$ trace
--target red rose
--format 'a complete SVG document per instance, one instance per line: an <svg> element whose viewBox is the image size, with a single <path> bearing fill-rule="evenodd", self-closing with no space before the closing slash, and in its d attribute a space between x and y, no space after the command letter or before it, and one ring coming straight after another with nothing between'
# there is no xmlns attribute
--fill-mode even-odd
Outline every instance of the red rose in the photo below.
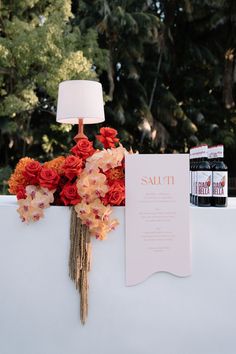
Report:
<svg viewBox="0 0 236 354"><path fill-rule="evenodd" d="M60 194L60 197L64 205L74 205L78 204L81 200L80 196L78 194L77 188L75 184L73 184L67 183L63 188Z"/></svg>
<svg viewBox="0 0 236 354"><path fill-rule="evenodd" d="M97 140L98 140L103 144L105 149L115 147L115 143L118 143L120 139L116 138L117 134L117 132L115 129L107 127L104 127L100 129L100 134L102 135L96 135Z"/></svg>
<svg viewBox="0 0 236 354"><path fill-rule="evenodd" d="M22 199L26 199L27 196L26 195L25 187L24 186L21 186L17 187L17 196L16 194L17 200Z"/></svg>
<svg viewBox="0 0 236 354"><path fill-rule="evenodd" d="M110 187L109 191L108 192L105 196L103 200L103 202L105 205L109 204L112 206L117 206L124 205L125 203L125 188L124 181L115 181Z"/></svg>
<svg viewBox="0 0 236 354"><path fill-rule="evenodd" d="M47 188L50 190L56 189L58 185L60 178L60 177L56 171L54 170L43 166L39 174L39 183L41 187Z"/></svg>
<svg viewBox="0 0 236 354"><path fill-rule="evenodd" d="M42 168L41 164L40 163L36 161L31 161L33 162L29 162L25 167L25 169L23 173L23 174L27 182L27 184L34 185L38 184L38 176Z"/></svg>
<svg viewBox="0 0 236 354"><path fill-rule="evenodd" d="M70 150L73 154L83 159L84 160L86 159L90 156L95 152L95 149L93 147L92 142L91 142L87 139L86 138L78 140L77 144Z"/></svg>
<svg viewBox="0 0 236 354"><path fill-rule="evenodd" d="M64 172L65 176L70 180L71 180L76 176L78 176L81 172L83 168L83 161L80 157L72 155L71 155L67 157L66 158L61 168Z"/></svg>

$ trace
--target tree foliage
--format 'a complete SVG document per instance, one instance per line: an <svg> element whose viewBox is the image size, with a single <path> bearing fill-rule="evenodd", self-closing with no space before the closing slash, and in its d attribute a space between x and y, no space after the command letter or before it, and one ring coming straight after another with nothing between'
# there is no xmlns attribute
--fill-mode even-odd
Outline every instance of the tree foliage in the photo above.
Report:
<svg viewBox="0 0 236 354"><path fill-rule="evenodd" d="M0 24L1 28L0 45L0 119L1 139L0 146L2 159L1 164L14 165L19 157L27 153L42 159L51 157L55 154L68 149L67 143L70 139L68 133L72 127L57 125L55 121L55 103L57 95L59 82L69 79L97 79L97 74L92 65L104 67L105 55L98 47L96 31L89 29L86 34L82 37L78 26L72 26L73 15L71 11L71 1L57 0L50 1L38 0L22 0L13 2L1 1L1 11ZM68 137L65 142L66 133Z"/></svg>
<svg viewBox="0 0 236 354"><path fill-rule="evenodd" d="M235 39L233 34L235 7L234 2L220 0L210 1L185 0L181 1L170 0L156 1L108 1L98 0L90 1L80 1L77 15L80 28L82 32L95 24L99 37L99 45L109 51L109 64L106 76L101 77L111 101L107 106L107 114L110 121L122 130L125 138L146 152L173 151L188 151L189 146L205 141L210 144L224 143L227 149L235 149L235 113L233 97L234 51L232 51L231 68L227 68L226 51L235 46Z"/></svg>
<svg viewBox="0 0 236 354"><path fill-rule="evenodd" d="M106 107L106 124L118 129L124 144L132 146L142 152L188 152L189 147L202 142L212 145L223 143L226 149L226 159L232 175L236 174L236 166L232 157L236 149L235 129L236 125L235 92L236 71L235 60L235 47L236 3L232 0L158 0L83 0L63 1L23 0L10 3L6 0L1 2L0 37L0 117L2 165L14 165L19 155L27 153L44 159L69 149L72 135L70 126L56 125L55 120L55 103L58 83L66 78L98 78L103 84ZM97 126L90 128L91 137L97 129Z"/></svg>

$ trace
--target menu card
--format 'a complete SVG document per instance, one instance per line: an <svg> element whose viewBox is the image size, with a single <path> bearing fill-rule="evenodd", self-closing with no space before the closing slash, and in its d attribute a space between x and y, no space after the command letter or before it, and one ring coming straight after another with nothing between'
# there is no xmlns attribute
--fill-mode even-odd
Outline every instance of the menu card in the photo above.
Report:
<svg viewBox="0 0 236 354"><path fill-rule="evenodd" d="M154 273L162 271L171 273L178 276L187 276L191 274L191 250L189 226L189 156L186 154L158 155L132 154L127 156L125 162L126 176L126 284L129 286L142 282Z"/></svg>

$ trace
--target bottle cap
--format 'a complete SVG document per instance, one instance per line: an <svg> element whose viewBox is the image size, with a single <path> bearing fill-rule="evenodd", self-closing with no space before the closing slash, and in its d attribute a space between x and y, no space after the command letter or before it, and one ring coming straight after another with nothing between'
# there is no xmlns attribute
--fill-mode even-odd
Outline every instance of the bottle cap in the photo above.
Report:
<svg viewBox="0 0 236 354"><path fill-rule="evenodd" d="M189 153L189 158L191 161L192 157L192 148L190 148Z"/></svg>
<svg viewBox="0 0 236 354"><path fill-rule="evenodd" d="M206 145L202 145L201 148L201 157L204 158L208 157L208 146Z"/></svg>
<svg viewBox="0 0 236 354"><path fill-rule="evenodd" d="M214 147L209 147L208 150L208 159L213 159L214 158L213 153L214 155L213 151L214 153Z"/></svg>
<svg viewBox="0 0 236 354"><path fill-rule="evenodd" d="M217 158L217 146L211 146L213 147L209 147L208 150L208 158L211 159Z"/></svg>
<svg viewBox="0 0 236 354"><path fill-rule="evenodd" d="M224 156L224 146L222 145L218 145L217 148L217 157L219 158L223 158Z"/></svg>
<svg viewBox="0 0 236 354"><path fill-rule="evenodd" d="M192 159L196 159L197 157L196 152L197 154L197 147L196 146L190 149L192 150L191 156L192 154Z"/></svg>
<svg viewBox="0 0 236 354"><path fill-rule="evenodd" d="M200 149L198 145L196 148L195 146L194 153L195 159L198 159L200 156Z"/></svg>

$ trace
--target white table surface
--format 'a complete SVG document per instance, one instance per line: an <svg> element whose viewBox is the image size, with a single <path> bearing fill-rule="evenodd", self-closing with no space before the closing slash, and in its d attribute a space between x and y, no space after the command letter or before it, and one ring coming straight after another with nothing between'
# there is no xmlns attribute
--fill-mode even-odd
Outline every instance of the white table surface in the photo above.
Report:
<svg viewBox="0 0 236 354"><path fill-rule="evenodd" d="M114 213L120 220L120 225L104 242L93 240L93 262L90 274L90 294L89 317L85 326L80 325L79 314L79 300L73 284L68 277L69 230L69 207L52 207L46 210L46 217L39 222L28 226L21 222L16 211L16 203L14 197L0 196L0 354L236 354L236 199L230 199L228 208L219 209L191 207L192 260L193 264L192 276L187 278L179 278L166 273L156 273L143 283L133 287L125 287L124 240L124 208L114 208Z"/></svg>

